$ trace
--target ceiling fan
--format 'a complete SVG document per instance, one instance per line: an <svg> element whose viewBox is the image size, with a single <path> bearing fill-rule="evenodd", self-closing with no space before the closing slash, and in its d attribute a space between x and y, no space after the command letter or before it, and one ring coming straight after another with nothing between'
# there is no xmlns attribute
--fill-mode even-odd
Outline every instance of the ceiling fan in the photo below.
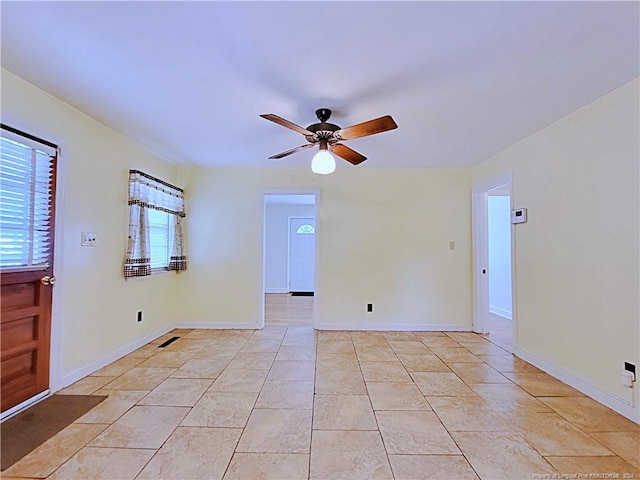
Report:
<svg viewBox="0 0 640 480"><path fill-rule="evenodd" d="M345 128L327 122L331 115L331 109L321 108L315 112L320 123L312 124L305 129L285 119L273 114L262 114L261 117L302 134L309 143L269 157L269 159L280 159L319 144L319 151L313 158L311 168L314 173L328 174L335 170L335 161L330 152L357 166L368 158L339 142L359 138L398 128L392 117L388 115Z"/></svg>

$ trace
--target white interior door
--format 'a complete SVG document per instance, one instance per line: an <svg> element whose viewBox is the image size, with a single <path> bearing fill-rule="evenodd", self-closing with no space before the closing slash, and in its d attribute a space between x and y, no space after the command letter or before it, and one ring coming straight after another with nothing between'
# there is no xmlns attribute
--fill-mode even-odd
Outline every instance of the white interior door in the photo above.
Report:
<svg viewBox="0 0 640 480"><path fill-rule="evenodd" d="M315 265L315 218L291 218L289 224L289 289L293 292L314 292Z"/></svg>

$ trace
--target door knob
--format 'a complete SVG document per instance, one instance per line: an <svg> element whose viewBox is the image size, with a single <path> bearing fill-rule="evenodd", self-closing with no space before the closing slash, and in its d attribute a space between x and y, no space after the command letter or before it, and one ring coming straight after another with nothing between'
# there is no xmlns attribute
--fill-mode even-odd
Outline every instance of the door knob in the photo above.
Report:
<svg viewBox="0 0 640 480"><path fill-rule="evenodd" d="M54 285L56 281L55 277L45 276L41 278L41 281L42 285L47 286L52 286Z"/></svg>

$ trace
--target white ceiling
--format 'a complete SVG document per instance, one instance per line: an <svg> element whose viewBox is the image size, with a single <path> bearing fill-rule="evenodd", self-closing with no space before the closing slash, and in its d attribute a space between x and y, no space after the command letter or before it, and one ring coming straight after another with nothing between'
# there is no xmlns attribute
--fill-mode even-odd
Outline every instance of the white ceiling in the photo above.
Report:
<svg viewBox="0 0 640 480"><path fill-rule="evenodd" d="M639 75L639 2L130 2L1 2L2 66L74 106L172 162L187 165L260 166L308 166L313 148L274 163L266 157L307 142L299 134L257 117L262 113L274 113L304 127L317 121L313 112L322 106L334 109L331 121L343 127L391 113L400 128L379 135L348 141L349 146L370 158L362 167L466 167L477 163ZM354 168L341 161L339 168Z"/></svg>

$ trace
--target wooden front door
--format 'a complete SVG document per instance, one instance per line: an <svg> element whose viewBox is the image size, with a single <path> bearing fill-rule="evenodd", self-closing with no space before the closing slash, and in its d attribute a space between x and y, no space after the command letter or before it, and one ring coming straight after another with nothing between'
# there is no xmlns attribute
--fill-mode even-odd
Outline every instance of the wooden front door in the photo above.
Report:
<svg viewBox="0 0 640 480"><path fill-rule="evenodd" d="M3 412L33 397L49 388L49 371L52 285L43 285L42 280L47 272L37 271L19 273L1 274L1 293L0 297L2 318L1 323L1 407Z"/></svg>
<svg viewBox="0 0 640 480"><path fill-rule="evenodd" d="M49 389L49 378L52 290L55 279L53 275L53 249L56 158L31 146L32 142L21 143L19 139L9 143L2 137L2 161L0 183L0 220L2 229L0 233L0 306L0 356L1 408L3 412ZM37 185L34 189L28 186L30 182ZM31 159L26 158L31 148Z"/></svg>

